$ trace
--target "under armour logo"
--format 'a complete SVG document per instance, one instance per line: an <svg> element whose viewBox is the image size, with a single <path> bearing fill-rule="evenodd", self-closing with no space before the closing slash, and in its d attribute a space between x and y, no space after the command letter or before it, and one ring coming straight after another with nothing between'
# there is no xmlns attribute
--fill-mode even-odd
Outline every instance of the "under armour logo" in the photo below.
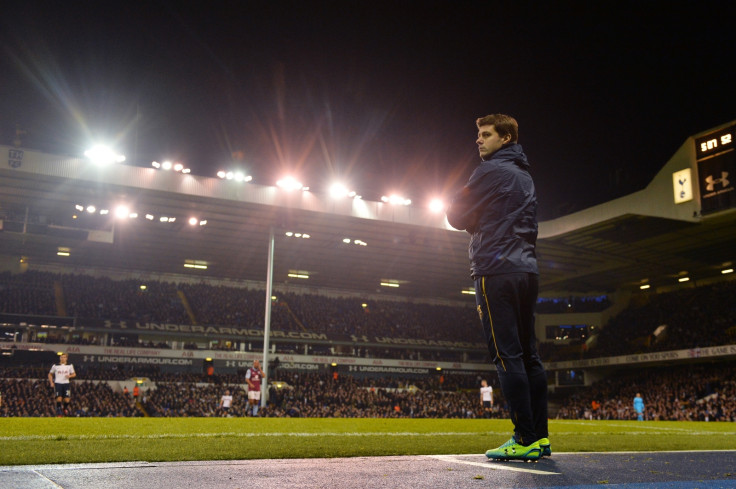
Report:
<svg viewBox="0 0 736 489"><path fill-rule="evenodd" d="M707 184L706 189L708 191L714 191L715 185L720 183L724 188L729 185L730 182L727 178L730 173L723 171L721 173L721 178L715 178L711 175L704 179Z"/></svg>

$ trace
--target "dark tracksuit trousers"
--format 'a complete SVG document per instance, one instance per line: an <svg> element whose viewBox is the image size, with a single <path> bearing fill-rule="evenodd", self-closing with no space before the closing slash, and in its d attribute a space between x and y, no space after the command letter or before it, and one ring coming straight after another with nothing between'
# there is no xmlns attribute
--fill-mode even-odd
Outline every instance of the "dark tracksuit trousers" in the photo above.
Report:
<svg viewBox="0 0 736 489"><path fill-rule="evenodd" d="M535 318L534 311L538 294L538 276L530 273L509 273L500 275L475 277L476 303L492 360L496 367L502 392L510 410L516 441L523 445L528 445L540 439L548 437L547 384L546 373L537 351L534 327Z"/></svg>

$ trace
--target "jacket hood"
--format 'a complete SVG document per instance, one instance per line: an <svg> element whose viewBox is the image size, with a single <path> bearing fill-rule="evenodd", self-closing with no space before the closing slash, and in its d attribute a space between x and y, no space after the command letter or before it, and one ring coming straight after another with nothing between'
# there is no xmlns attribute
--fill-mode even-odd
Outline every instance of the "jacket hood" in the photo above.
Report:
<svg viewBox="0 0 736 489"><path fill-rule="evenodd" d="M511 160L518 166L523 169L528 171L530 169L530 165L521 145L517 143L510 143L503 146L498 150L490 155L488 158L482 161L505 160Z"/></svg>

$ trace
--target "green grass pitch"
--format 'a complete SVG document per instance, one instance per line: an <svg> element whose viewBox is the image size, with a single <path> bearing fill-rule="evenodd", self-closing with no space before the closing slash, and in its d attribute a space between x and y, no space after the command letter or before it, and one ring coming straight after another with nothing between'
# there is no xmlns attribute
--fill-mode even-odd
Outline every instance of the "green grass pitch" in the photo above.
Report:
<svg viewBox="0 0 736 489"><path fill-rule="evenodd" d="M9 465L141 461L233 460L244 459L338 457L439 454L480 454L508 440L513 425L507 420L366 419L252 418L0 418L0 465ZM699 450L736 450L736 423L552 420L549 425L553 452Z"/></svg>

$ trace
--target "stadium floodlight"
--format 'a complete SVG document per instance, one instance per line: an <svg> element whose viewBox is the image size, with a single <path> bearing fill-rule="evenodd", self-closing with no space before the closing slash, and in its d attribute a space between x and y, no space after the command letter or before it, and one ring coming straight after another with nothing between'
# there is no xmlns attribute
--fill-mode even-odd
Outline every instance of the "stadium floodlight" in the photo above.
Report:
<svg viewBox="0 0 736 489"><path fill-rule="evenodd" d="M685 276L686 277L682 277L678 278L678 282L683 283L689 281L690 279L689 277Z"/></svg>
<svg viewBox="0 0 736 489"><path fill-rule="evenodd" d="M351 239L349 238L345 238L341 241L343 241L343 243L349 244L351 243Z"/></svg>
<svg viewBox="0 0 736 489"><path fill-rule="evenodd" d="M290 176L277 180L277 186L287 191L297 190L301 190L306 189L301 182Z"/></svg>
<svg viewBox="0 0 736 489"><path fill-rule="evenodd" d="M308 279L309 277L309 275L297 273L288 273L287 276L291 278Z"/></svg>
<svg viewBox="0 0 736 489"><path fill-rule="evenodd" d="M97 145L84 152L84 155L91 161L96 164L105 165L116 163L122 163L126 159L124 155L119 154L107 146L101 145Z"/></svg>
<svg viewBox="0 0 736 489"><path fill-rule="evenodd" d="M154 220L155 217L154 216L150 214L146 214L145 217L146 219L151 221Z"/></svg>
<svg viewBox="0 0 736 489"><path fill-rule="evenodd" d="M161 165L161 169L166 170L166 171L171 170L173 166L172 162L167 160L168 161L164 161Z"/></svg>
<svg viewBox="0 0 736 489"><path fill-rule="evenodd" d="M199 223L200 226L203 226L207 224L207 220L200 220Z"/></svg>
<svg viewBox="0 0 736 489"><path fill-rule="evenodd" d="M640 290L646 290L650 288L650 284L643 284L639 286Z"/></svg>
<svg viewBox="0 0 736 489"><path fill-rule="evenodd" d="M381 199L382 202L387 203L394 205L402 205L407 206L411 204L411 200L395 194L388 196L382 196Z"/></svg>
<svg viewBox="0 0 736 489"><path fill-rule="evenodd" d="M242 170L229 170L227 171L223 170L219 170L216 175L221 179L234 180L238 182L249 182L253 180L253 177L246 172Z"/></svg>
<svg viewBox="0 0 736 489"><path fill-rule="evenodd" d="M128 207L124 205L120 205L115 208L114 214L116 218L125 218L129 217L130 213L130 211Z"/></svg>
<svg viewBox="0 0 736 489"><path fill-rule="evenodd" d="M734 269L732 268L726 268L728 269L723 269L721 272L721 274L729 274L734 272Z"/></svg>
<svg viewBox="0 0 736 489"><path fill-rule="evenodd" d="M155 161L154 160L151 164L153 168L159 169L161 168L161 164L159 162Z"/></svg>
<svg viewBox="0 0 736 489"><path fill-rule="evenodd" d="M84 211L84 206L78 204L74 206L77 211Z"/></svg>
<svg viewBox="0 0 736 489"><path fill-rule="evenodd" d="M107 209L101 209L99 212L100 215L105 215L109 214L109 210Z"/></svg>
<svg viewBox="0 0 736 489"><path fill-rule="evenodd" d="M441 199L437 198L432 198L434 199L431 199L428 205L430 211L434 213L439 213L445 210L445 204Z"/></svg>
<svg viewBox="0 0 736 489"><path fill-rule="evenodd" d="M333 183L329 189L329 195L333 198L337 199L338 198L342 198L346 197L348 193L348 189L343 184L339 183Z"/></svg>
<svg viewBox="0 0 736 489"><path fill-rule="evenodd" d="M243 171L239 171L234 173L234 177L235 181L240 182L248 182L252 181L253 176L249 175L246 175Z"/></svg>
<svg viewBox="0 0 736 489"><path fill-rule="evenodd" d="M184 171L184 166L180 163L175 163L173 166L173 170L179 172L181 172L183 169Z"/></svg>
<svg viewBox="0 0 736 489"><path fill-rule="evenodd" d="M201 260L199 260L185 259L184 267L187 268L193 269L206 270L208 267L208 262Z"/></svg>
<svg viewBox="0 0 736 489"><path fill-rule="evenodd" d="M199 222L199 220L195 217L191 217L188 222L191 226L194 226L198 224Z"/></svg>

